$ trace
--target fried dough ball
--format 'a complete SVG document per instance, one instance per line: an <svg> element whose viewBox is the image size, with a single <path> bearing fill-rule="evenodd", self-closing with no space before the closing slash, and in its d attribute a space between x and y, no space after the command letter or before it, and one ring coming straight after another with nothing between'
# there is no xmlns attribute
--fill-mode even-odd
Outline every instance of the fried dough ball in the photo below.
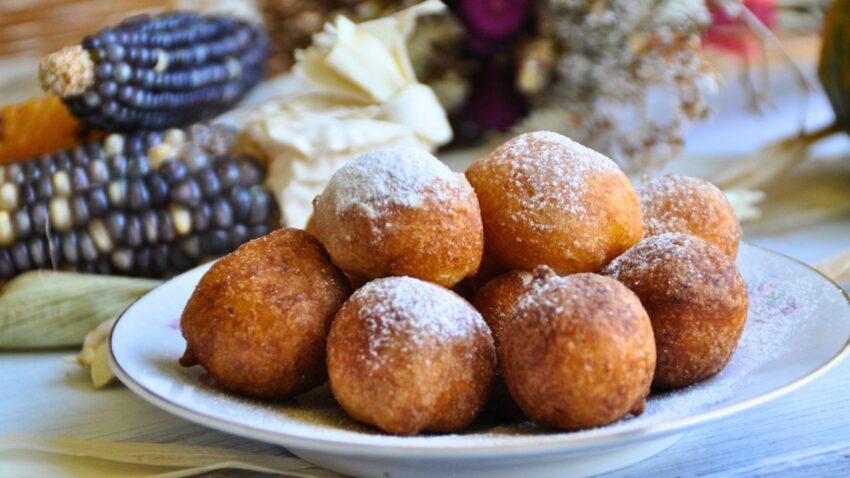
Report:
<svg viewBox="0 0 850 478"><path fill-rule="evenodd" d="M529 288L533 277L532 272L516 270L502 274L490 281L476 293L473 304L480 313L490 329L492 333L497 350L498 349L503 325L517 301Z"/></svg>
<svg viewBox="0 0 850 478"><path fill-rule="evenodd" d="M725 254L733 260L736 258L739 246L741 230L733 209L724 193L710 182L698 178L676 175L666 175L652 180L642 185L639 194L644 223L644 236L648 237L670 232L689 234L700 238L720 249Z"/></svg>
<svg viewBox="0 0 850 478"><path fill-rule="evenodd" d="M328 340L328 369L333 395L345 411L355 419L377 427L386 432L401 435L413 435L421 431L448 432L462 429L472 422L485 402L494 375L495 353L492 338L485 322L472 306L454 293L439 286L409 277L393 277L371 281L353 294L336 316Z"/></svg>
<svg viewBox="0 0 850 478"><path fill-rule="evenodd" d="M370 151L342 167L332 177L326 189L314 202L314 226L317 236L326 248L335 264L348 274L368 279L392 276L409 276L451 287L478 269L483 249L483 230L478 202L473 190L463 175L455 173L426 151L405 146Z"/></svg>
<svg viewBox="0 0 850 478"><path fill-rule="evenodd" d="M498 358L500 346L500 337L504 321L509 317L513 307L521 296L529 289L533 276L531 272L525 271L510 271L499 276L489 282L476 293L473 304L480 313L489 327L493 336ZM518 420L525 416L512 398L505 382L501 374L501 367L497 367L497 372L487 406L490 411L508 420Z"/></svg>
<svg viewBox="0 0 850 478"><path fill-rule="evenodd" d="M280 229L243 245L214 264L201 279L186 306L181 318L181 331L187 342L187 348L180 362L183 366L201 365L224 387L250 396L279 399L292 397L324 383L326 379L325 350L326 338L335 314L349 295L350 289L345 276L333 265L317 240L306 232L295 229Z"/></svg>
<svg viewBox="0 0 850 478"><path fill-rule="evenodd" d="M676 233L669 233L647 238L606 267L605 272L629 287L639 297L651 320L655 336L658 357L653 387L672 388L684 387L712 376L721 370L730 359L741 336L747 316L748 299L746 286L734 263L717 248L697 237Z"/></svg>
<svg viewBox="0 0 850 478"><path fill-rule="evenodd" d="M655 367L656 355L651 324L638 298L624 286L611 278L591 273L583 273L560 277L547 267L537 268L530 290L520 298L502 329L500 355L504 376L513 397L526 415L544 426L568 430L575 430L605 425L617 421L630 412L636 414L642 413Z"/></svg>
<svg viewBox="0 0 850 478"><path fill-rule="evenodd" d="M465 173L478 197L483 220L486 253L510 269L530 270L539 265L549 265L559 273L596 272L617 256L639 241L642 234L642 219L637 195L628 178L612 160L559 134L541 131L517 136L472 165Z"/></svg>

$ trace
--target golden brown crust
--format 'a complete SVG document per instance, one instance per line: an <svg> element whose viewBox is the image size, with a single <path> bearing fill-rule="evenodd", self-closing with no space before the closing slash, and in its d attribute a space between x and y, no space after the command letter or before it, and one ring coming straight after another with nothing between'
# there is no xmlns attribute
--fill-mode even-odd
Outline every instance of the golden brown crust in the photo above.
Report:
<svg viewBox="0 0 850 478"><path fill-rule="evenodd" d="M515 270L502 274L489 282L477 292L472 303L481 314L491 331L498 350L500 337L504 321L508 318L513 307L519 299L529 288L533 277L531 272Z"/></svg>
<svg viewBox="0 0 850 478"><path fill-rule="evenodd" d="M409 276L451 287L478 270L483 250L483 231L478 201L470 185L461 174L450 177L439 177L412 193L404 190L403 186L387 187L378 194L364 194L354 207L345 208L341 205L345 202L338 183L344 182L332 178L328 189L314 201L314 227L318 237L327 249L333 260L346 273L368 279L392 276ZM375 188L368 184L363 189L369 191ZM378 173L380 168L377 164L374 173ZM347 183L350 190L355 187Z"/></svg>
<svg viewBox="0 0 850 478"><path fill-rule="evenodd" d="M530 270L541 264L549 265L560 273L595 272L640 240L642 233L642 221L637 195L625 174L607 157L555 133L537 132L518 136L472 165L465 173L478 197L483 219L486 253L509 268Z"/></svg>
<svg viewBox="0 0 850 478"><path fill-rule="evenodd" d="M514 306L519 299L529 288L533 277L531 272L525 271L510 271L495 278L489 282L476 293L473 304L480 313L490 329L495 344L498 358L500 344L500 336L504 322L509 316ZM522 419L524 415L512 398L503 377L499 365L487 406L488 410L505 419L513 421Z"/></svg>
<svg viewBox="0 0 850 478"><path fill-rule="evenodd" d="M671 174L655 179L644 184L639 191L641 205L644 221L644 236L648 237L670 232L675 232L693 235L702 239L718 248L733 260L736 258L740 241L741 230L733 209L723 192L708 181L696 178Z"/></svg>
<svg viewBox="0 0 850 478"><path fill-rule="evenodd" d="M474 308L454 293L435 285L403 276L373 281L354 293L337 314L328 339L328 369L332 391L339 404L354 418L393 434L412 435L422 431L445 432L460 430L472 422L483 405L490 388L495 366L495 352L488 328Z"/></svg>
<svg viewBox="0 0 850 478"><path fill-rule="evenodd" d="M334 315L351 292L344 274L333 265L317 240L303 230L281 229L245 244L217 262L202 278L188 302L181 318L182 332L187 341L187 349L180 363L186 366L200 364L223 386L244 394L264 398L289 398L321 384L326 380L325 355L325 341Z"/></svg>
<svg viewBox="0 0 850 478"><path fill-rule="evenodd" d="M654 340L649 319L637 297L623 285L607 277L589 273L558 277L548 268L539 268L530 291L520 299L503 328L501 339L501 362L505 378L512 395L520 407L530 418L547 427L571 430L595 427L615 422L630 412L639 413L649 392L656 360Z"/></svg>
<svg viewBox="0 0 850 478"><path fill-rule="evenodd" d="M703 380L719 372L728 362L736 348L746 322L748 302L746 286L734 263L718 249L697 237L674 233L647 238L608 266L605 272L623 283L637 294L651 319L657 345L658 361L653 387L678 388Z"/></svg>

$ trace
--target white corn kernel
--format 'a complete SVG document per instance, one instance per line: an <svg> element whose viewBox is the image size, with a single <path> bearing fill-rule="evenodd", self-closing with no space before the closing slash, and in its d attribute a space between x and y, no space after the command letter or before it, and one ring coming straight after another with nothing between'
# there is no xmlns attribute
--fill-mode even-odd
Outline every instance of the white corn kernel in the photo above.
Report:
<svg viewBox="0 0 850 478"><path fill-rule="evenodd" d="M164 135L163 142L171 145L177 148L185 144L186 140L186 133L182 130L173 128L166 131Z"/></svg>
<svg viewBox="0 0 850 478"><path fill-rule="evenodd" d="M107 228L104 222L98 218L90 222L88 229L89 234L98 250L103 254L109 254L112 250L114 245Z"/></svg>
<svg viewBox="0 0 850 478"><path fill-rule="evenodd" d="M48 206L49 210L50 225L51 225L54 231L63 232L71 229L72 225L72 217L68 200L66 197L58 196L51 199Z"/></svg>
<svg viewBox="0 0 850 478"><path fill-rule="evenodd" d="M12 223L11 218L8 211L0 211L0 246L7 246L11 245L14 240L14 231Z"/></svg>
<svg viewBox="0 0 850 478"><path fill-rule="evenodd" d="M173 225L176 233L181 236L184 236L188 234L192 231L192 216L190 211L182 206L173 205L169 207L171 212Z"/></svg>
<svg viewBox="0 0 850 478"><path fill-rule="evenodd" d="M13 183L3 183L0 186L0 209L8 211L11 211L17 207L18 199L18 186Z"/></svg>
<svg viewBox="0 0 850 478"><path fill-rule="evenodd" d="M125 140L123 136L119 134L114 133L107 136L104 142L104 153L108 156L110 156L124 153L124 148Z"/></svg>
<svg viewBox="0 0 850 478"><path fill-rule="evenodd" d="M70 196L71 192L71 184L70 179L66 171L58 171L52 175L52 181L55 193L61 196Z"/></svg>
<svg viewBox="0 0 850 478"><path fill-rule="evenodd" d="M157 170L164 161L177 156L177 151L171 144L164 142L151 147L148 151L147 158L151 169Z"/></svg>

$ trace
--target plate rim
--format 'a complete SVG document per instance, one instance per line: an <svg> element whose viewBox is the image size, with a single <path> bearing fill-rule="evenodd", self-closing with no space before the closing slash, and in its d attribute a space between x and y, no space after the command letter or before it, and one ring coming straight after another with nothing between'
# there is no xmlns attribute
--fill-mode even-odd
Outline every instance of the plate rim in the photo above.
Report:
<svg viewBox="0 0 850 478"><path fill-rule="evenodd" d="M108 363L116 377L132 392L149 403L169 413L197 424L247 438L294 448L343 455L367 455L376 457L413 458L431 457L470 458L495 454L504 457L533 454L539 455L613 447L655 437L659 438L673 433L682 432L704 423L733 415L776 399L802 387L820 377L850 354L850 335L838 352L810 373L788 384L739 403L679 419L618 432L609 435L570 439L568 434L563 440L550 440L545 443L511 444L448 445L436 446L368 444L347 442L334 439L309 438L283 431L270 431L211 416L173 402L145 386L125 371L115 356L113 344L114 333L123 318L139 301L156 290L166 286L179 277L186 275L202 267L209 267L211 262L196 267L162 283L135 301L119 315L110 331L108 340L109 346ZM798 264L818 275L838 291L850 307L850 295L836 282L814 267L795 258L763 246L741 241L749 246Z"/></svg>

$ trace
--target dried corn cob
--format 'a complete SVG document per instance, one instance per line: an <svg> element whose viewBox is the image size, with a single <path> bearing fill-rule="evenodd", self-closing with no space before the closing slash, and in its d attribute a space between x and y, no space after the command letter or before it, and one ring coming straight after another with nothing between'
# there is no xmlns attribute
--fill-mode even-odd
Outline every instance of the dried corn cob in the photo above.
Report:
<svg viewBox="0 0 850 478"><path fill-rule="evenodd" d="M61 100L53 95L31 99L19 105L7 105L0 109L0 164L12 160L31 157L73 147L82 141L82 132L78 120L70 114Z"/></svg>
<svg viewBox="0 0 850 478"><path fill-rule="evenodd" d="M219 16L203 16L193 13L169 13L158 16L143 15L129 18L112 28L108 28L84 39L82 45L67 47L46 57L41 63L39 75L45 90L63 97L71 112L86 125L110 131L158 130L183 126L214 116L228 109L246 93L263 76L268 46L267 36L260 27L237 19Z"/></svg>
<svg viewBox="0 0 850 478"><path fill-rule="evenodd" d="M247 240L267 233L276 221L276 204L270 192L263 186L264 168L251 157L230 155L233 132L219 126L194 125L187 131L176 129L127 135L111 134L101 141L85 143L71 149L21 162L12 162L0 167L0 278L8 278L26 270L53 267L80 271L157 277L188 269L204 259L222 255Z"/></svg>

